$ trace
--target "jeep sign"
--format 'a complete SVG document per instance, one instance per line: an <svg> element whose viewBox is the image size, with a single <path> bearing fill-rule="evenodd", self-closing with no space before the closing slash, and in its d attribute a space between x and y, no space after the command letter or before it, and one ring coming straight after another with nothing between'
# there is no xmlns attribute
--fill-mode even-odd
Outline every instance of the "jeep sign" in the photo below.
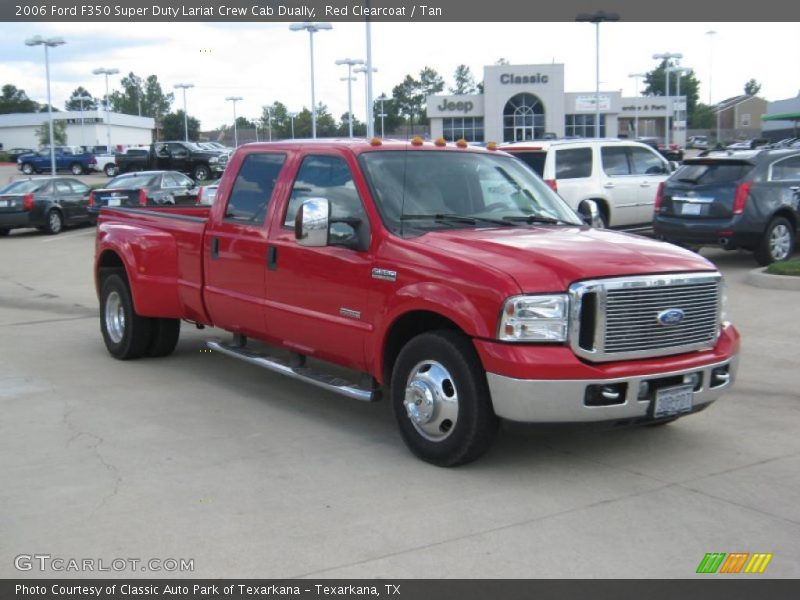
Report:
<svg viewBox="0 0 800 600"><path fill-rule="evenodd" d="M471 111L474 107L473 101L456 101L458 102L443 100L441 105L436 108L440 111L454 111L467 113Z"/></svg>

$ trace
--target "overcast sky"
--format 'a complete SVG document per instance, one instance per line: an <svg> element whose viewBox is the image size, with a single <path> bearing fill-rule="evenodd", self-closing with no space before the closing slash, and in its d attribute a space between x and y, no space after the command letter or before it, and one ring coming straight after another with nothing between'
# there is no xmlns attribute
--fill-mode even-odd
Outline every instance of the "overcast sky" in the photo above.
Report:
<svg viewBox="0 0 800 600"><path fill-rule="evenodd" d="M310 105L308 33L288 31L288 23L219 24L215 23L0 23L0 84L13 83L41 103L46 101L43 47L26 47L23 40L35 34L64 36L68 44L50 51L53 104L62 109L69 94L80 84L97 97L104 93L103 78L90 73L97 67L119 68L121 75L132 71L141 76L156 74L167 92L178 82L193 82L196 87L187 93L188 113L199 118L204 131L232 121L231 105L223 99L232 94L245 98L237 106L237 114L253 118L261 113L261 106L279 99L295 111ZM657 63L650 57L657 52L681 52L683 66L694 68L701 83L701 102L709 100L709 68L713 57L712 93L714 102L742 93L744 83L752 77L762 84L761 95L771 101L796 96L800 87L800 23L629 23L621 22L601 24L601 88L634 95L634 80L627 75L652 69ZM457 64L467 64L481 81L484 65L494 64L500 56L515 64L565 63L566 92L594 91L595 67L594 25L583 23L432 24L406 23L373 23L374 96L390 91L408 73L416 74L426 65L433 67L452 85L452 74ZM326 104L337 118L347 110L346 68L333 65L336 58L365 58L365 28L363 23L335 23L332 30L315 34L317 100ZM361 77L353 87L354 114L361 120L365 112L364 83ZM181 107L181 97L176 93L176 109ZM112 77L112 87L119 84L119 76ZM718 33L712 38L705 33L711 29Z"/></svg>

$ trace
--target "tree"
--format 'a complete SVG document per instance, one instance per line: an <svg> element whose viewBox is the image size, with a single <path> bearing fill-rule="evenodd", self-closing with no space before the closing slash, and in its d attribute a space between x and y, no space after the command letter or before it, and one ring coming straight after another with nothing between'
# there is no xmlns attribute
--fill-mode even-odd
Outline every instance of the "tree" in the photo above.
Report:
<svg viewBox="0 0 800 600"><path fill-rule="evenodd" d="M99 101L93 97L86 89L79 85L72 93L69 98L65 103L65 109L69 111L77 111L81 110L81 101L77 99L80 97L87 97L91 99L85 100L82 102L83 110L97 110L99 103Z"/></svg>
<svg viewBox="0 0 800 600"><path fill-rule="evenodd" d="M244 129L255 129L255 125L254 121L252 121L243 116L238 116L236 119L236 124L237 128Z"/></svg>
<svg viewBox="0 0 800 600"><path fill-rule="evenodd" d="M2 87L0 95L0 114L39 112L41 107L38 103L32 100L26 95L25 91L11 84L7 84Z"/></svg>
<svg viewBox="0 0 800 600"><path fill-rule="evenodd" d="M689 116L688 123L688 127L692 129L711 129L715 127L716 121L716 114L711 106L702 103L698 103L695 108L695 109Z"/></svg>
<svg viewBox="0 0 800 600"><path fill-rule="evenodd" d="M328 111L327 106L320 102L317 106L317 137L332 137L337 135L337 126L333 117ZM295 138L310 138L312 135L311 118L312 119L311 111L305 107L298 114L295 120Z"/></svg>
<svg viewBox="0 0 800 600"><path fill-rule="evenodd" d="M291 138L291 122L288 109L283 103L277 101L270 105L262 106L262 113L259 122L259 126L268 132L271 122L272 134L273 140L278 139L286 139Z"/></svg>
<svg viewBox="0 0 800 600"><path fill-rule="evenodd" d="M121 80L122 91L113 91L110 96L111 107L114 112L135 115L146 115L145 97L144 86L144 80L131 72Z"/></svg>
<svg viewBox="0 0 800 600"><path fill-rule="evenodd" d="M383 121L383 135L387 135L397 130L397 128L405 122L404 118L398 113L395 100L388 96L383 103L383 112L384 116L381 120L381 103L379 99L375 99L373 112L375 120L375 127L376 135L381 135L381 121Z"/></svg>
<svg viewBox="0 0 800 600"><path fill-rule="evenodd" d="M759 93L762 86L753 77L744 85L744 93L749 96L754 96Z"/></svg>
<svg viewBox="0 0 800 600"><path fill-rule="evenodd" d="M454 76L455 86L450 88L450 93L459 95L468 94L474 94L477 89L477 85L469 67L463 64L459 64L455 69Z"/></svg>
<svg viewBox="0 0 800 600"><path fill-rule="evenodd" d="M343 137L349 137L349 130L348 113L346 112L341 115L340 123L337 129L337 135ZM361 122L353 114L353 133L354 137L366 137L366 124Z"/></svg>
<svg viewBox="0 0 800 600"><path fill-rule="evenodd" d="M392 104L399 116L409 119L413 129L415 118L422 112L422 107L425 99L420 90L420 82L410 75L406 75L403 81L392 89Z"/></svg>
<svg viewBox="0 0 800 600"><path fill-rule="evenodd" d="M697 106L699 95L699 82L696 78L694 72L687 74L679 74L671 71L670 76L670 94L674 96L677 91L677 81L680 76L680 88L681 96L686 96L687 106L687 114L690 122ZM667 61L663 60L659 66L646 74L645 79L646 86L643 92L644 96L664 96L666 92L666 69ZM671 68L676 66L671 61Z"/></svg>
<svg viewBox="0 0 800 600"><path fill-rule="evenodd" d="M184 140L184 114L183 110L179 110L164 115L161 122L162 126L161 139L166 140ZM195 141L199 138L200 125L200 121L192 116L188 116L188 137L190 141Z"/></svg>
<svg viewBox="0 0 800 600"><path fill-rule="evenodd" d="M62 120L53 120L53 137L54 145L67 145L66 121ZM40 146L50 146L49 121L45 121L34 131Z"/></svg>

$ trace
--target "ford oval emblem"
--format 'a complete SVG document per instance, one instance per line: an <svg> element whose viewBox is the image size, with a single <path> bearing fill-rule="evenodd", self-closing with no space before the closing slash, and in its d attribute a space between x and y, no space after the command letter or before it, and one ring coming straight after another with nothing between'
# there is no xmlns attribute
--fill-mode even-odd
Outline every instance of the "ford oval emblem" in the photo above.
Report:
<svg viewBox="0 0 800 600"><path fill-rule="evenodd" d="M685 314L683 310L675 308L662 311L658 313L657 318L658 322L663 326L668 327L674 326L679 324L683 321Z"/></svg>

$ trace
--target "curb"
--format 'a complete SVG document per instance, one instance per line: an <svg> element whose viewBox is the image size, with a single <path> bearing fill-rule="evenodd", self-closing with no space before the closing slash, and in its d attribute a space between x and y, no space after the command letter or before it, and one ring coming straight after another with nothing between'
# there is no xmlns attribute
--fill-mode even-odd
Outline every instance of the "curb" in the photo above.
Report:
<svg viewBox="0 0 800 600"><path fill-rule="evenodd" d="M800 277L796 276L772 275L765 272L766 268L758 268L748 272L745 283L754 287L769 289L800 291Z"/></svg>

